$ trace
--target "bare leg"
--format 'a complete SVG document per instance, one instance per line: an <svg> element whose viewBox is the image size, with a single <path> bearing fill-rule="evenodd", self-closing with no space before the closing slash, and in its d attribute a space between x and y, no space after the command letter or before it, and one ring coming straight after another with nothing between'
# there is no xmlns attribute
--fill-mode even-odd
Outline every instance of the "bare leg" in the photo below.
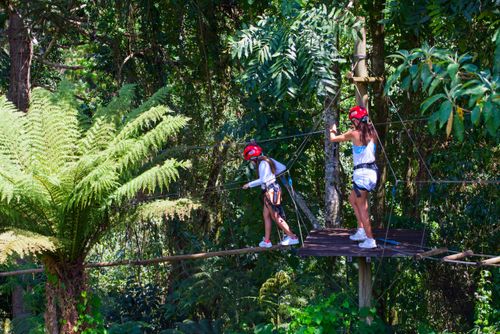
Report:
<svg viewBox="0 0 500 334"><path fill-rule="evenodd" d="M362 223L365 230L365 232L368 238L372 238L373 240L373 235L372 233L370 220L368 212L368 192L364 191L360 191L361 195L361 197L357 197L356 200L356 204L358 208L360 216L360 219Z"/></svg>
<svg viewBox="0 0 500 334"><path fill-rule="evenodd" d="M269 239L270 241L271 234L272 222L270 210L267 206L268 205L264 204L263 209L263 216L265 227L265 236L264 236L266 243Z"/></svg>
<svg viewBox="0 0 500 334"><path fill-rule="evenodd" d="M349 201L354 210L355 215L357 220L357 227L359 228L363 228L362 219L361 221L360 211L357 204L356 199L357 198L356 194L354 190L352 190L349 196Z"/></svg>
<svg viewBox="0 0 500 334"><path fill-rule="evenodd" d="M276 212L272 210L269 211L271 211L271 215L273 219L276 223L279 228L283 230L286 235L293 238L297 238L297 236L293 233L284 219Z"/></svg>

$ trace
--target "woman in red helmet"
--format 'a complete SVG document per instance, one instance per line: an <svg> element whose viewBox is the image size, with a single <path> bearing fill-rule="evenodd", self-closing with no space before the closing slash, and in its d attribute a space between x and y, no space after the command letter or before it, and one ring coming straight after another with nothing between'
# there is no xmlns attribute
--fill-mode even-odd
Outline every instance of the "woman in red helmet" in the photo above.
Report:
<svg viewBox="0 0 500 334"><path fill-rule="evenodd" d="M349 118L353 126L350 130L342 134L338 135L335 123L330 130L330 141L335 142L351 141L353 144L353 158L354 162L353 181L353 189L349 197L349 201L353 207L357 220L357 224L358 228L356 233L350 236L350 240L361 241L358 247L365 248L375 248L376 244L371 229L371 225L368 210L368 193L375 189L377 182L377 168L375 160L376 143L375 145L376 135L375 128L369 120L367 110L360 106L356 106L350 109Z"/></svg>
<svg viewBox="0 0 500 334"><path fill-rule="evenodd" d="M281 188L276 180L276 176L282 173L286 170L286 166L277 161L262 154L262 148L254 142L246 146L243 153L245 160L249 161L257 168L259 178L244 185L243 190L261 185L264 203L263 210L263 216L265 224L265 236L258 246L268 248L272 246L270 239L272 220L279 226L287 236L279 244L287 246L299 243L297 236L291 231L285 220L285 216L284 211L281 205Z"/></svg>

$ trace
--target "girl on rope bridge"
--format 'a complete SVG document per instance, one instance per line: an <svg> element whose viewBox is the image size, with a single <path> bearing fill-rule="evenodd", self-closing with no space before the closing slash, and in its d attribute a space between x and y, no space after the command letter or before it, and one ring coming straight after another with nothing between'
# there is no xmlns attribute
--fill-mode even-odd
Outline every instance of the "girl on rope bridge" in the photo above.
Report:
<svg viewBox="0 0 500 334"><path fill-rule="evenodd" d="M376 243L373 237L368 210L368 193L376 189L378 169L375 160L375 156L376 146L375 142L376 134L374 126L369 120L367 110L360 106L356 106L350 109L349 118L352 123L353 128L342 134L338 135L335 123L330 130L330 141L335 142L351 141L353 144L353 158L354 162L353 181L353 189L349 197L349 201L353 207L357 222L357 232L349 238L355 241L362 241L358 246L362 248L373 248L377 247Z"/></svg>
<svg viewBox="0 0 500 334"><path fill-rule="evenodd" d="M281 202L282 198L280 185L276 182L276 175L279 175L286 170L286 166L277 161L262 154L262 148L253 141L245 147L243 154L245 160L249 161L255 166L258 173L258 179L250 182L243 185L243 190L261 185L262 190L263 202L263 216L265 224L265 236L258 246L268 248L272 246L270 239L272 220L274 220L278 227L287 235L279 244L286 246L298 244L299 241L297 237L290 229L285 220L285 214Z"/></svg>

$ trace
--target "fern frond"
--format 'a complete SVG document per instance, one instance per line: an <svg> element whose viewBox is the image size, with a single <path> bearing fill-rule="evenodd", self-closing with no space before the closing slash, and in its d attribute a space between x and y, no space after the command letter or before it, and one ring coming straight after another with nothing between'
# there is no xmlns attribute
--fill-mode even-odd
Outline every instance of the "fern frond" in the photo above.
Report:
<svg viewBox="0 0 500 334"><path fill-rule="evenodd" d="M116 140L126 139L135 136L141 132L146 131L157 124L163 119L166 114L171 113L171 110L164 106L157 106L149 109L138 116L133 120L127 123L124 127L119 133Z"/></svg>
<svg viewBox="0 0 500 334"><path fill-rule="evenodd" d="M26 137L25 125L26 121L25 114L18 111L12 103L3 96L0 99L0 168L7 168L7 166L15 166L16 169L29 166L30 162L28 154L28 147L29 143Z"/></svg>
<svg viewBox="0 0 500 334"><path fill-rule="evenodd" d="M136 84L126 84L119 90L118 95L111 100L105 107L98 108L98 109L94 117L95 119L102 118L115 124L116 125L122 123L124 117L129 113L132 106L133 101L135 97L135 92Z"/></svg>
<svg viewBox="0 0 500 334"><path fill-rule="evenodd" d="M133 120L140 115L145 112L156 106L160 105L164 105L167 99L168 91L168 87L161 88L148 99L138 107L130 112L126 117L126 121L127 123Z"/></svg>
<svg viewBox="0 0 500 334"><path fill-rule="evenodd" d="M124 184L115 191L111 197L114 202L118 204L125 200L132 199L139 192L147 192L152 193L157 189L162 190L168 186L173 181L177 179L179 175L178 170L180 168L186 169L190 166L190 162L184 161L180 162L174 159L169 159L161 166L157 166L153 167L136 177Z"/></svg>
<svg viewBox="0 0 500 334"><path fill-rule="evenodd" d="M129 148L125 155L122 156L117 162L120 172L126 169L143 163L145 159L149 157L152 152L156 152L164 148L164 146L170 137L177 133L182 128L187 124L189 118L182 116L172 116L163 116L162 120L158 125L136 140L134 145Z"/></svg>
<svg viewBox="0 0 500 334"><path fill-rule="evenodd" d="M177 200L160 200L148 203L142 204L137 208L137 220L144 221L154 219L159 219L165 217L172 218L176 216L182 219L190 218L192 211L199 209L202 205L198 202L187 199L179 199Z"/></svg>
<svg viewBox="0 0 500 334"><path fill-rule="evenodd" d="M76 184L73 193L71 203L73 205L83 208L94 202L101 202L106 199L109 194L119 185L118 180L118 175L114 161L110 160L110 159L96 166Z"/></svg>
<svg viewBox="0 0 500 334"><path fill-rule="evenodd" d="M110 122L106 122L104 118L97 118L90 127L85 133L83 138L80 142L79 151L81 155L91 154L92 153L101 151L108 147L109 143L114 139L114 135L116 131L114 123Z"/></svg>
<svg viewBox="0 0 500 334"><path fill-rule="evenodd" d="M56 248L56 243L54 239L49 237L22 230L12 230L1 234L0 235L0 264L5 263L10 255L16 253L21 257L46 252L53 252Z"/></svg>

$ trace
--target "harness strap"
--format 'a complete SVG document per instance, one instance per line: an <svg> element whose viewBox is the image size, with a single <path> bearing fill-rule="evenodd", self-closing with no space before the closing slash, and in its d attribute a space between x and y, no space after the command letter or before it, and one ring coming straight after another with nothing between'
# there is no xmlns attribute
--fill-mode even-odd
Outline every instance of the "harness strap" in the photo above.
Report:
<svg viewBox="0 0 500 334"><path fill-rule="evenodd" d="M354 170L364 168L375 170L378 170L378 168L375 162L370 162L372 163L362 163L355 166L354 165Z"/></svg>

